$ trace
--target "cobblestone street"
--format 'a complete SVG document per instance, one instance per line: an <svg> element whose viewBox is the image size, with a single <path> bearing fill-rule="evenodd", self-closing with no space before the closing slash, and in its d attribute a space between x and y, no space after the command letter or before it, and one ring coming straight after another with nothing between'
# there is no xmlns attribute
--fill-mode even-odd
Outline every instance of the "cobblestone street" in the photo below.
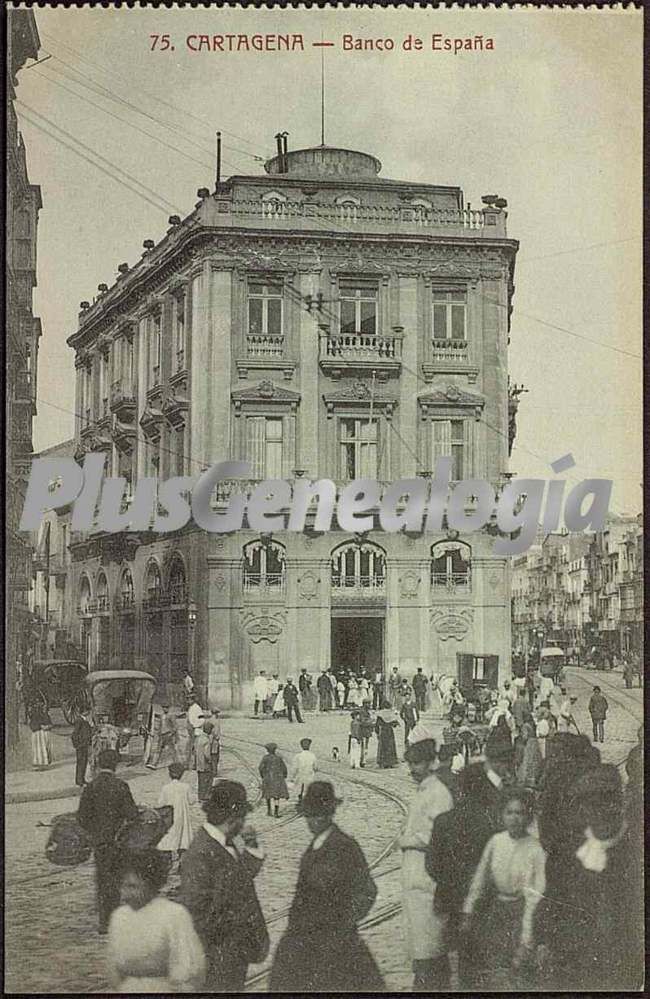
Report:
<svg viewBox="0 0 650 999"><path fill-rule="evenodd" d="M269 818L259 800L257 768L266 741L275 740L288 765L303 736L311 737L322 775L333 780L338 795L344 799L336 818L343 829L358 839L373 870L380 893L364 934L377 959L388 986L393 991L410 991L411 976L404 957L399 914L399 853L389 852L414 789L404 762L391 771L379 771L374 763L375 739L370 742L370 762L364 770L353 772L348 767L346 752L349 723L347 714L333 712L329 715L307 714L305 725L290 724L286 721L235 716L224 719L224 752L221 774L244 782L257 806L251 820L259 833L268 858L256 882L274 947L285 925L286 910L292 898L300 856L310 841L306 823L295 812L295 799L283 804L280 820ZM32 801L6 806L6 989L10 992L95 992L104 990L104 940L97 935L92 861L72 869L55 868L45 859L44 850L49 830L38 825L77 807L77 797L67 799ZM643 690L625 690L621 675L571 669L568 679L570 690L578 696L575 717L581 731L591 734L587 705L592 686L599 683L610 705L602 754L605 761L621 764L635 741L643 710ZM167 777L166 768L133 776L129 783L136 802L154 804ZM250 991L265 990L263 967L251 969ZM443 724L429 715L425 721L438 736ZM196 803L192 814L197 827L202 820L202 812ZM341 750L341 761L332 761L333 745ZM195 790L197 776L189 772L185 778ZM178 879L171 875L169 889L173 893ZM398 751L402 752L402 736L398 732Z"/></svg>

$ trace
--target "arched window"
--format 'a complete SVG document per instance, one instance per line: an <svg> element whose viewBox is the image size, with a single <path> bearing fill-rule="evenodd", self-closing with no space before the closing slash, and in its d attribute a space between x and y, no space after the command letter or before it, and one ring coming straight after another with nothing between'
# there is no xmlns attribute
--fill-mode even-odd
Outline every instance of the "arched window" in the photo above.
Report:
<svg viewBox="0 0 650 999"><path fill-rule="evenodd" d="M152 561L148 567L145 579L145 604L149 606L155 606L160 604L163 590L161 574L157 563Z"/></svg>
<svg viewBox="0 0 650 999"><path fill-rule="evenodd" d="M259 540L248 543L243 550L243 565L242 572L243 588L245 592L262 588L281 589L284 583L286 553L284 547L276 542Z"/></svg>
<svg viewBox="0 0 650 999"><path fill-rule="evenodd" d="M181 605L187 603L187 588L185 570L183 563L177 557L172 565L169 575L169 592L170 600L173 605Z"/></svg>
<svg viewBox="0 0 650 999"><path fill-rule="evenodd" d="M339 548L333 553L331 562L332 572L332 586L337 589L344 588L358 588L372 590L381 590L385 589L386 567L385 553L379 546L369 543L358 544L350 543Z"/></svg>
<svg viewBox="0 0 650 999"><path fill-rule="evenodd" d="M85 576L82 576L80 581L79 598L79 613L83 615L89 614L91 610L92 593L89 579Z"/></svg>
<svg viewBox="0 0 650 999"><path fill-rule="evenodd" d="M440 542L432 546L431 553L431 582L433 587L444 587L454 591L457 587L469 588L471 581L471 547L461 542Z"/></svg>
<svg viewBox="0 0 650 999"><path fill-rule="evenodd" d="M101 572L98 577L96 586L97 602L97 610L101 612L109 611L109 596L107 579L105 573Z"/></svg>
<svg viewBox="0 0 650 999"><path fill-rule="evenodd" d="M133 580L131 572L127 567L122 574L120 581L120 605L121 609L127 610L134 607L135 599L135 594Z"/></svg>

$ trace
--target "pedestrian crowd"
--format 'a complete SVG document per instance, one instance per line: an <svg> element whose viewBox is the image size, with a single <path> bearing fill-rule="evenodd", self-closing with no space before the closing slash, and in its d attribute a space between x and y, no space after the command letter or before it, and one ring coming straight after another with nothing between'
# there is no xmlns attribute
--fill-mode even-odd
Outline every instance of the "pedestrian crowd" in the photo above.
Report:
<svg viewBox="0 0 650 999"><path fill-rule="evenodd" d="M413 991L440 991L450 987L451 976L450 954L457 954L459 987L467 991L523 991L534 987L564 991L640 989L643 976L642 813L643 788L640 744L630 753L626 794L617 767L601 763L599 751L585 735L564 731L546 737L549 742L533 783L525 782L528 771L520 754L494 727L487 738L482 759L468 764L455 774L446 767L443 750L424 730L407 748L406 758L417 789L401 840L404 932L414 975Z"/></svg>

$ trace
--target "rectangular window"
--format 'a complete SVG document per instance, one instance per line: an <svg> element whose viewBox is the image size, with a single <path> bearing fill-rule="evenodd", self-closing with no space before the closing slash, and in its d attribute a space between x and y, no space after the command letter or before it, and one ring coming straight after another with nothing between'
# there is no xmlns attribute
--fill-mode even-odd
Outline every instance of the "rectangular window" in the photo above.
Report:
<svg viewBox="0 0 650 999"><path fill-rule="evenodd" d="M252 416L247 418L247 457L252 466L254 479L283 479L283 422L281 417L277 418Z"/></svg>
<svg viewBox="0 0 650 999"><path fill-rule="evenodd" d="M185 296L180 296L176 299L174 315L175 327L175 371L181 371L185 370L186 364L185 351L186 347L185 338Z"/></svg>
<svg viewBox="0 0 650 999"><path fill-rule="evenodd" d="M350 418L341 418L340 423L340 475L343 480L351 480L357 478L367 478L376 479L378 475L377 463L378 421Z"/></svg>
<svg viewBox="0 0 650 999"><path fill-rule="evenodd" d="M432 303L433 340L440 340L449 339L456 340L466 340L466 312L467 296L465 291L442 291L434 288Z"/></svg>
<svg viewBox="0 0 650 999"><path fill-rule="evenodd" d="M131 396L134 392L134 344L132 340L125 338L122 342L121 375L124 393Z"/></svg>
<svg viewBox="0 0 650 999"><path fill-rule="evenodd" d="M377 321L378 287L373 283L364 284L341 283L339 288L340 298L340 333L345 334L365 334L374 335L377 331Z"/></svg>
<svg viewBox="0 0 650 999"><path fill-rule="evenodd" d="M250 335L282 335L283 329L283 286L281 282L256 281L250 280L247 287L248 301L248 331Z"/></svg>
<svg viewBox="0 0 650 999"><path fill-rule="evenodd" d="M82 418L82 426L88 426L91 422L92 418L93 404L92 379L93 373L92 368L92 364L89 365L83 369L82 388L83 399Z"/></svg>
<svg viewBox="0 0 650 999"><path fill-rule="evenodd" d="M160 384L161 337L161 314L159 313L150 318L149 333L149 388L152 388Z"/></svg>
<svg viewBox="0 0 650 999"><path fill-rule="evenodd" d="M185 458L184 454L185 446L185 427L180 427L176 433L176 446L174 458L174 474L177 476L182 476L186 473L184 471L185 465Z"/></svg>
<svg viewBox="0 0 650 999"><path fill-rule="evenodd" d="M468 420L433 420L432 425L432 470L435 474L436 463L440 457L451 457L452 461L451 472L451 481L460 481L470 476L471 472L468 459L469 451L469 436L472 429Z"/></svg>
<svg viewBox="0 0 650 999"><path fill-rule="evenodd" d="M106 416L109 411L109 355L103 352L100 356L99 381L100 411L100 417Z"/></svg>

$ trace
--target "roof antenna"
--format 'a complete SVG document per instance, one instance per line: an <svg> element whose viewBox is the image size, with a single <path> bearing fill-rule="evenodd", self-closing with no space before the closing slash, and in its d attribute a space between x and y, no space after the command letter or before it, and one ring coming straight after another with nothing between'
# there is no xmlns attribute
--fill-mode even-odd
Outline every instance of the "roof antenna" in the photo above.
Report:
<svg viewBox="0 0 650 999"><path fill-rule="evenodd" d="M325 146L325 86L324 63L324 57L323 34L321 30L321 146Z"/></svg>

